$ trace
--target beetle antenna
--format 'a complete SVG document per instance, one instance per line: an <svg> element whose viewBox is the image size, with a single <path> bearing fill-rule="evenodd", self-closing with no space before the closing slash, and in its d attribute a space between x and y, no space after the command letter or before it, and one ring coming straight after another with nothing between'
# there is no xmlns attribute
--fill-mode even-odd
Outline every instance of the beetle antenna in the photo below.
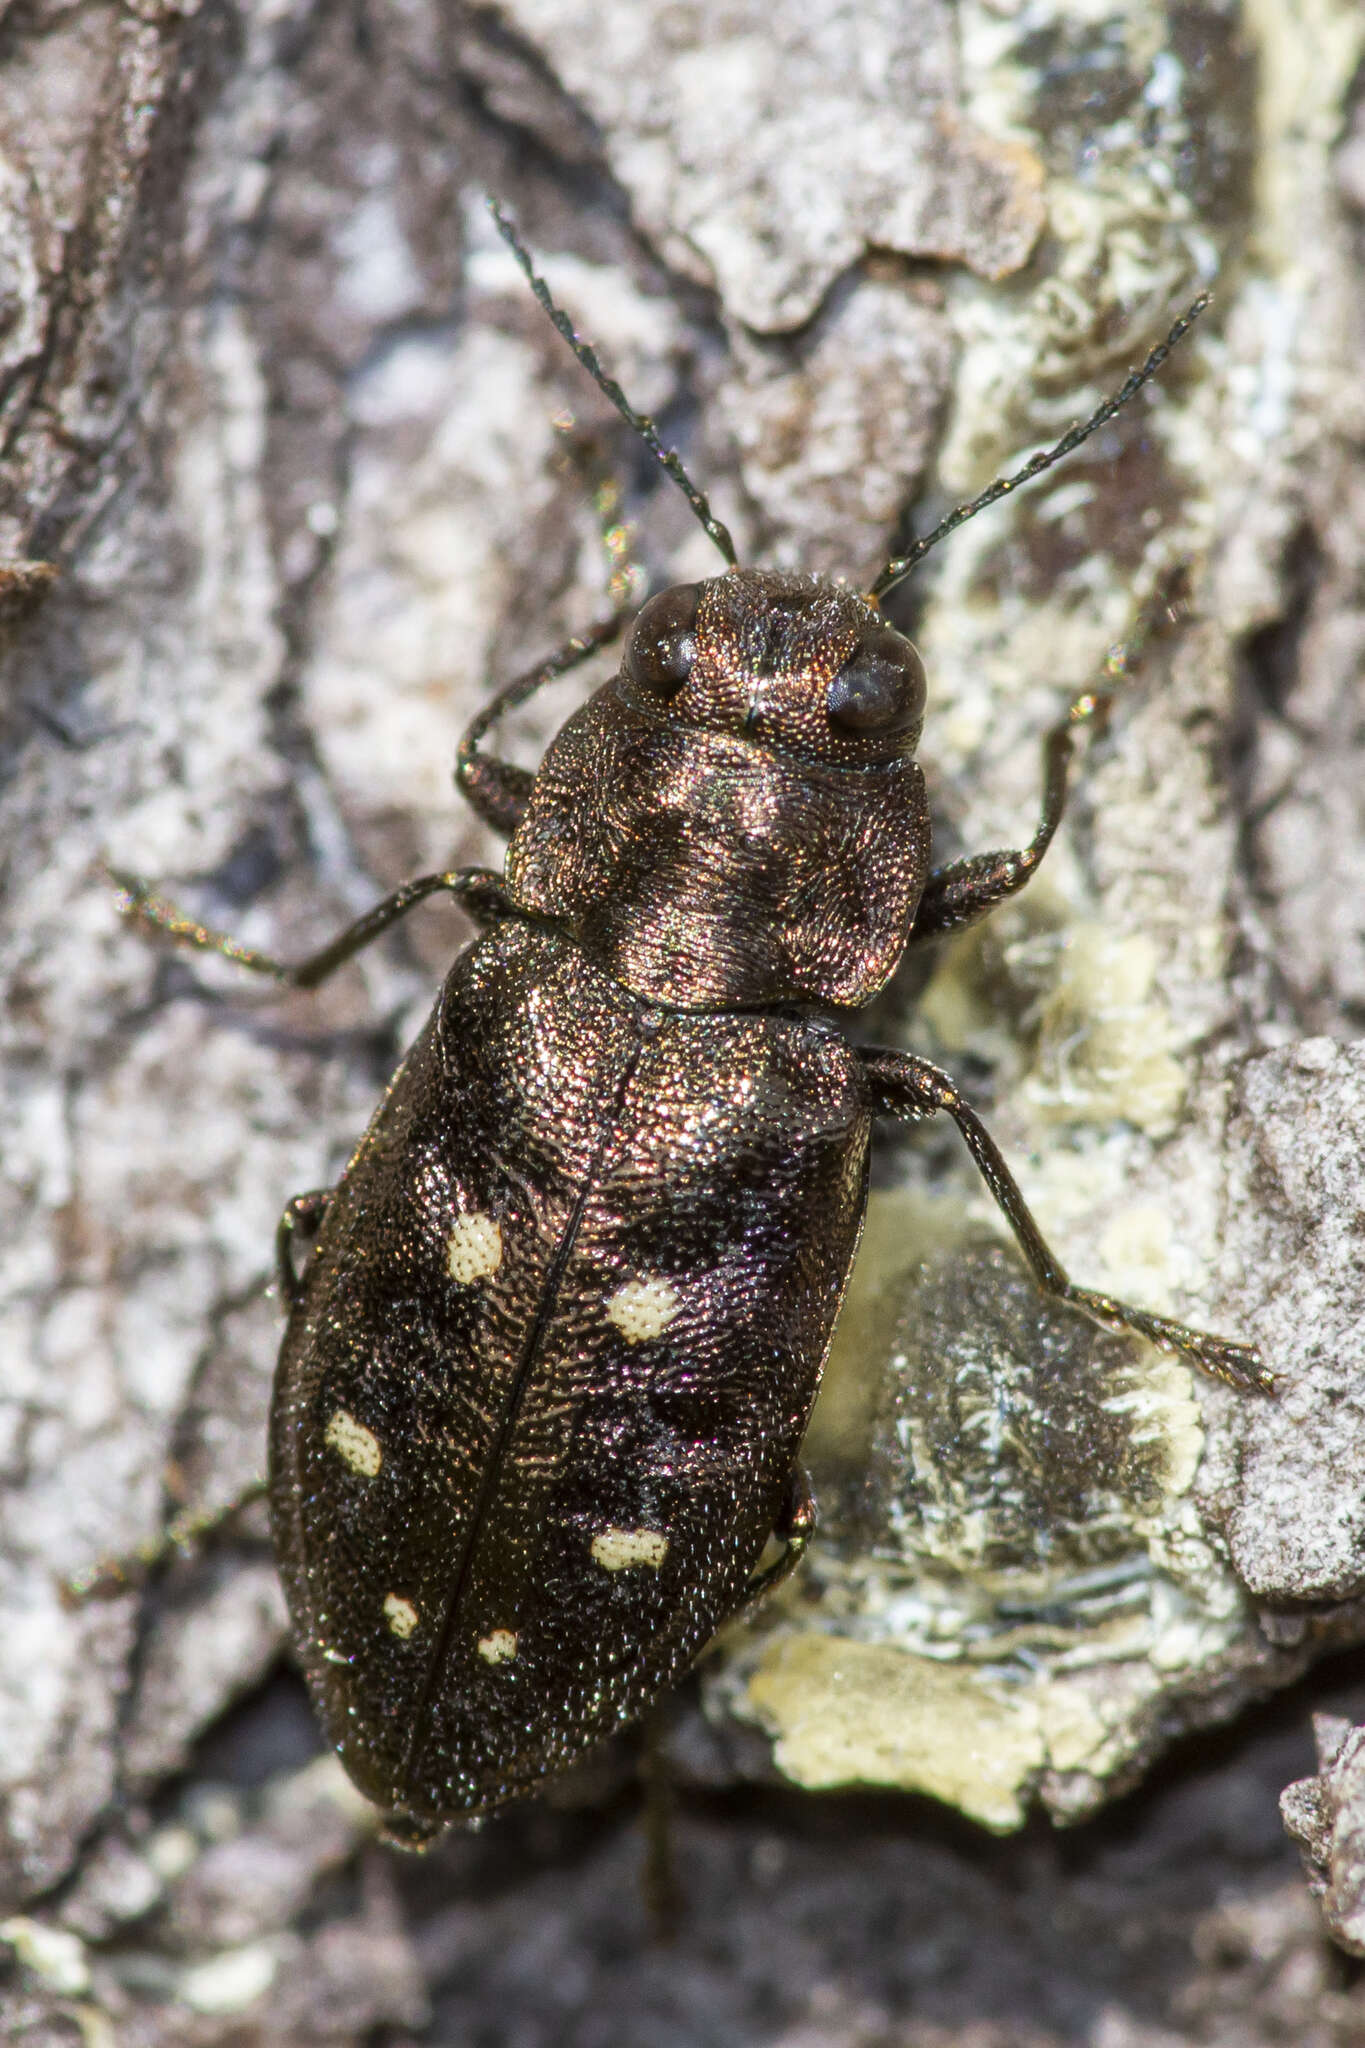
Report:
<svg viewBox="0 0 1365 2048"><path fill-rule="evenodd" d="M1120 389L1103 401L1087 419L1074 425L1054 446L1033 456L1017 473L996 481L975 499L955 509L927 535L915 541L905 555L892 560L877 577L868 595L877 600L900 582L946 536L988 506L1028 482L1074 451L1100 427L1110 420L1152 379L1210 302L1210 292L1201 294L1173 325L1163 341L1153 348L1142 365L1131 373Z"/></svg>
<svg viewBox="0 0 1365 2048"><path fill-rule="evenodd" d="M580 338L566 313L557 305L544 279L537 272L512 220L503 212L497 200L489 196L487 205L500 235L512 251L536 299L582 366L680 489L692 511L731 569L737 566L737 554L729 530L713 512L706 494L691 481L676 451L664 448L653 419L633 409L620 385L606 373L594 348Z"/></svg>

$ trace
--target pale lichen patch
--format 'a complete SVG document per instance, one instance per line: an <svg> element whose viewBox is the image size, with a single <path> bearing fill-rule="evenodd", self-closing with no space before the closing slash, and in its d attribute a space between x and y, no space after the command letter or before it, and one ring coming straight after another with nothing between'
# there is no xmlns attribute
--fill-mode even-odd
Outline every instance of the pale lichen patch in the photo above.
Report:
<svg viewBox="0 0 1365 2048"><path fill-rule="evenodd" d="M1096 923L1072 922L1053 944L1054 979L1036 1010L1038 1035L1034 1068L1022 1087L1025 1098L1053 1120L1075 1123L1099 1122L1119 1117L1156 1137L1172 1130L1186 1093L1187 1075L1175 1055L1182 1043L1177 1025L1157 988L1158 948L1146 933L1122 935Z"/></svg>
<svg viewBox="0 0 1365 2048"><path fill-rule="evenodd" d="M262 1940L237 1946L186 1968L176 1988L177 1999L193 2011L209 2017L230 2016L243 2011L266 1992L276 1977L280 1959L270 1941Z"/></svg>
<svg viewBox="0 0 1365 2048"><path fill-rule="evenodd" d="M813 1635L778 1640L765 1654L748 1683L748 1703L776 1737L775 1760L788 1777L813 1790L863 1782L924 1792L958 1807L989 1828L1007 1830L1022 1824L1027 1787L1048 1759L1035 1701L1029 1693L1019 1698L985 1683L978 1672L920 1657L893 1645Z"/></svg>
<svg viewBox="0 0 1365 2048"><path fill-rule="evenodd" d="M1167 1507L1172 1499L1190 1492L1206 1444L1202 1414L1194 1388L1194 1374L1181 1360L1149 1354L1133 1370L1129 1389L1116 1392L1103 1404L1110 1413L1122 1412L1128 1417L1132 1443L1145 1446L1154 1469L1159 1473ZM1145 1530L1151 1518L1135 1515L1135 1526Z"/></svg>
<svg viewBox="0 0 1365 2048"><path fill-rule="evenodd" d="M375 1477L382 1467L382 1451L378 1437L345 1409L337 1408L330 1418L323 1439L352 1471L363 1477Z"/></svg>
<svg viewBox="0 0 1365 2048"><path fill-rule="evenodd" d="M604 1569L613 1572L645 1565L657 1570L662 1564L669 1548L668 1538L660 1531L645 1528L629 1529L609 1527L598 1532L591 1541L591 1557Z"/></svg>
<svg viewBox="0 0 1365 2048"><path fill-rule="evenodd" d="M622 1333L630 1344L638 1344L659 1336L673 1321L679 1312L680 1302L674 1289L666 1280L656 1277L646 1280L632 1280L625 1283L607 1300L606 1311L608 1318Z"/></svg>
<svg viewBox="0 0 1365 2048"><path fill-rule="evenodd" d="M519 1638L515 1632L504 1628L497 1628L479 1640L477 1645L478 1655L491 1665L500 1665L516 1659Z"/></svg>
<svg viewBox="0 0 1365 2048"><path fill-rule="evenodd" d="M418 1609L411 1601L391 1591L384 1599L383 1612L391 1632L400 1639L408 1639L417 1628L419 1620Z"/></svg>
<svg viewBox="0 0 1365 2048"><path fill-rule="evenodd" d="M90 1988L90 1974L85 1944L77 1935L26 1916L15 1916L0 1923L0 1939L12 1949L16 1959L58 1994L69 1997L80 1996Z"/></svg>
<svg viewBox="0 0 1365 2048"><path fill-rule="evenodd" d="M490 1276L498 1270L502 1256L502 1240L500 1227L493 1217L484 1212L471 1212L456 1218L447 1241L447 1262L450 1275L457 1283L468 1285Z"/></svg>

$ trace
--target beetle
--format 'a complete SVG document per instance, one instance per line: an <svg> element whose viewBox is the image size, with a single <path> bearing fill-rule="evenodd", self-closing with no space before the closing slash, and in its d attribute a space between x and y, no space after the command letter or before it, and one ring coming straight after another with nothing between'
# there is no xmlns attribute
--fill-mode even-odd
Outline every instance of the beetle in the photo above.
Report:
<svg viewBox="0 0 1365 2048"><path fill-rule="evenodd" d="M493 207L499 228L560 334L680 487L726 561L721 575L650 596L631 626L620 668L559 731L534 775L483 750L495 721L614 636L617 614L496 694L459 743L456 780L480 817L510 840L504 873L471 868L412 881L309 960L292 966L233 944L125 880L123 908L167 932L298 986L313 986L427 895L456 897L481 929L452 965L435 1007L336 1187L292 1201L279 1228L279 1278L288 1313L270 1420L269 1506L299 1657L323 1724L352 1779L408 1846L532 1790L664 1694L725 1620L795 1567L816 1519L798 1454L863 1224L873 1123L949 1115L962 1134L1041 1288L1108 1328L1133 1331L1243 1388L1273 1389L1259 1352L1075 1285L1044 1241L996 1144L948 1075L911 1053L855 1046L828 1012L864 1006L889 980L907 946L965 927L1024 886L1056 833L1077 733L1107 702L1086 692L1047 740L1041 822L1028 846L933 865L924 779L915 757L927 696L922 660L879 601L948 530L1077 446L1152 376L1205 303L1198 301L1120 390L1055 446L957 512L885 569L866 596L824 579L743 567L711 506L555 304L510 221Z"/></svg>

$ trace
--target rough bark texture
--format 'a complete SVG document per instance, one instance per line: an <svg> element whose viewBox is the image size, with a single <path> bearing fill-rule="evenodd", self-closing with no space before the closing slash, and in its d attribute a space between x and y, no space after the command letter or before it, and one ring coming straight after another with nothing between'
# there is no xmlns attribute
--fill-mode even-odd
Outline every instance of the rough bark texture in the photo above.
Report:
<svg viewBox="0 0 1365 2048"><path fill-rule="evenodd" d="M1356 0L1185 0L1113 7L934 0L612 1L13 2L0 11L0 850L5 888L0 1608L0 2028L29 2043L905 2044L905 2048L1154 2048L1365 2043L1365 1991L1326 1932L1275 1810L1280 1789L1333 1935L1361 1953L1365 1598L1364 1245L1365 1017L1365 23ZM1021 903L893 991L867 1029L939 1057L970 1084L1076 1276L1261 1342L1284 1380L1278 1404L1249 1402L1045 1310L1022 1285L958 1150L933 1134L887 1147L852 1308L810 1444L826 1529L791 1595L709 1662L671 1721L686 1920L672 1950L650 1944L627 1751L574 1790L413 1862L381 1850L318 1742L287 1664L275 1576L250 1512L219 1542L111 1598L70 1605L62 1581L153 1537L173 1508L229 1499L258 1469L276 1332L268 1247L282 1200L337 1173L462 932L453 912L427 909L315 996L281 998L120 924L103 864L150 876L216 926L300 954L410 873L498 855L449 790L454 738L489 686L601 614L608 575L589 488L615 471L651 583L714 571L709 543L543 322L481 208L485 188L508 200L575 318L707 484L747 559L869 578L901 538L1062 430L1143 353L1204 283L1216 304L1158 386L1047 483L968 526L896 600L932 678L925 760L946 847L1009 844L1032 829L1039 736L1174 564L1188 568L1187 616L1125 688L1057 846ZM568 685L514 725L527 761L573 700Z"/></svg>

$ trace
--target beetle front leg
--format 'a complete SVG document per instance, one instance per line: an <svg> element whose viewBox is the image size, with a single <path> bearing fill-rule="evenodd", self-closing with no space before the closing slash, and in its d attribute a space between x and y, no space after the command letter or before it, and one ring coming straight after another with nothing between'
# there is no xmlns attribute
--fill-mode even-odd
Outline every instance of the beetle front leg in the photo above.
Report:
<svg viewBox="0 0 1365 2048"><path fill-rule="evenodd" d="M625 615L620 607L581 635L573 637L546 661L505 684L466 729L457 749L455 781L481 820L506 837L511 835L520 823L528 804L534 772L496 757L482 755L478 748L489 730L501 717L526 701L548 683L563 676L617 636Z"/></svg>
<svg viewBox="0 0 1365 2048"><path fill-rule="evenodd" d="M630 560L628 530L620 518L622 491L614 477L590 459L586 444L569 428L557 425L565 451L565 466L583 471L596 512L608 566L608 589L614 611L582 636L576 636L547 661L504 686L470 725L459 744L455 772L457 784L485 824L509 837L524 816L534 776L531 770L477 752L481 741L493 723L546 685L572 669L617 635L643 574Z"/></svg>
<svg viewBox="0 0 1365 2048"><path fill-rule="evenodd" d="M1032 839L1022 848L988 852L949 863L929 874L909 936L912 942L966 929L1022 888L1039 866L1064 815L1078 735L1084 727L1101 728L1113 703L1114 685L1136 672L1151 641L1181 617L1185 594L1185 570L1179 566L1163 575L1142 608L1127 639L1113 647L1102 668L1103 682L1077 696L1043 743L1043 791L1040 821Z"/></svg>
<svg viewBox="0 0 1365 2048"><path fill-rule="evenodd" d="M1240 1389L1274 1393L1276 1382L1257 1348L1200 1331L1073 1283L1045 1241L998 1147L949 1077L928 1062L909 1054L870 1050L862 1055L874 1110L908 1120L920 1120L943 1110L954 1119L991 1193L1009 1223L1039 1286L1049 1295L1080 1309L1105 1328L1136 1333L1162 1348L1185 1355L1205 1371Z"/></svg>
<svg viewBox="0 0 1365 2048"><path fill-rule="evenodd" d="M979 920L1024 886L1036 870L1053 839L1064 812L1078 731L1085 725L1102 721L1112 701L1108 693L1089 691L1076 698L1063 718L1044 741L1044 787L1040 822L1032 839L1024 848L994 851L957 860L933 871L928 878L910 932L910 942L956 932Z"/></svg>

